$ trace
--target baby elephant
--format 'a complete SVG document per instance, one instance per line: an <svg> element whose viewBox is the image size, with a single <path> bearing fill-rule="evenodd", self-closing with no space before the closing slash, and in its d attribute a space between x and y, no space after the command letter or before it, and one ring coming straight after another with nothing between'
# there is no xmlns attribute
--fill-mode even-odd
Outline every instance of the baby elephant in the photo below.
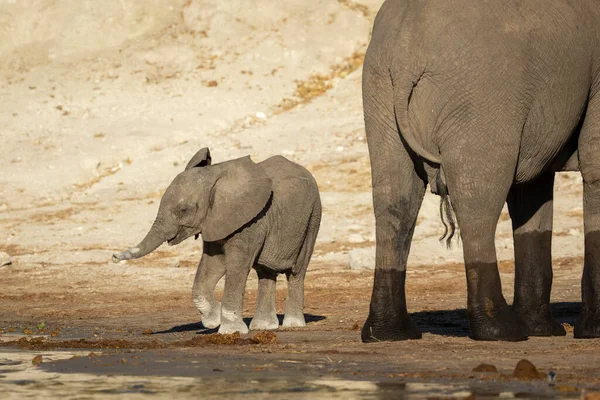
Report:
<svg viewBox="0 0 600 400"><path fill-rule="evenodd" d="M321 203L317 185L313 177L305 168L280 156L275 156L257 164L252 161L249 156L213 165L208 148L204 148L194 155L183 172L176 176L161 199L157 217L147 235L139 245L113 256L114 262L142 257L153 251L165 241L170 245L175 245L192 236L203 236L203 253L196 275L193 290L193 300L202 317L203 326L210 328L219 326L219 333L249 332L242 318L243 299L247 278L252 266L257 272L259 281L256 313L250 325L252 330L277 329L279 325L276 310L275 286L278 273L286 273L288 288L283 326L296 327L305 325L303 310L304 296L304 278L314 247L321 219ZM215 285L226 274L224 294L221 305L214 296Z"/></svg>

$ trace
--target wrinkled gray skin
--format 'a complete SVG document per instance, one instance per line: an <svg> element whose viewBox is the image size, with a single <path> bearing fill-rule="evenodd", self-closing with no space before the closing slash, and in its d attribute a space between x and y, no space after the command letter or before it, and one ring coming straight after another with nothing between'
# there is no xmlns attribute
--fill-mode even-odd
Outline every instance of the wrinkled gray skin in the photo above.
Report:
<svg viewBox="0 0 600 400"><path fill-rule="evenodd" d="M205 327L214 328L220 325L218 333L249 332L241 317L246 281L251 268L255 268L259 277L256 313L250 325L251 330L277 329L279 325L276 313L275 288L277 274L286 273L288 283L288 294L283 325L287 327L305 326L303 310L304 296L304 278L313 250L321 219L321 204L317 185L313 177L306 169L280 156L275 156L257 164L247 157L212 165L209 150L205 147L195 155L182 173L175 178L162 197L157 217L148 234L139 245L113 256L113 262L143 257L166 241L170 245L175 245L192 236L203 235L203 253L194 282L193 299ZM214 294L216 284L225 274L226 278L222 305L217 301Z"/></svg>
<svg viewBox="0 0 600 400"><path fill-rule="evenodd" d="M406 311L405 291L406 263L418 213L428 182L435 192L448 191L461 232L468 289L467 310L473 339L487 340L523 340L529 335L565 335L564 329L552 317L549 306L552 277L551 254L553 182L556 170L580 170L583 177L585 260L582 282L582 314L575 328L575 337L600 337L600 0L387 0L377 15L363 70L363 98L365 122L372 169L374 207L376 219L376 267L369 316L363 328L362 341L416 339L422 336ZM497 222L506 201L513 222L516 270L513 308L508 306L501 292L494 239Z"/></svg>

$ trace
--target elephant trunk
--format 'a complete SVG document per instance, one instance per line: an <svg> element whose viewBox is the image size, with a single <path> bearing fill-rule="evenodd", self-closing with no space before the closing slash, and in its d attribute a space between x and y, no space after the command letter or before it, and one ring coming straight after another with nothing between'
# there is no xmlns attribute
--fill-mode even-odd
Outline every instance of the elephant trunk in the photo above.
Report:
<svg viewBox="0 0 600 400"><path fill-rule="evenodd" d="M127 260L140 258L150 253L160 246L164 242L166 241L168 237L163 229L160 228L160 224L157 219L153 224L150 230L144 239L136 246L117 254L113 254L112 258L113 262L117 263L123 260Z"/></svg>

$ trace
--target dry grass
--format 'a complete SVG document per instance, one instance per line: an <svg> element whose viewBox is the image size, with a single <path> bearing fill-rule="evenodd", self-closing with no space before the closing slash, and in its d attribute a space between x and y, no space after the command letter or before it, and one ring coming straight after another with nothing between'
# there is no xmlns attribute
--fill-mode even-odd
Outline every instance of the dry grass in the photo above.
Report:
<svg viewBox="0 0 600 400"><path fill-rule="evenodd" d="M333 88L333 80L336 78L342 79L360 67L363 63L365 54L364 51L355 51L351 56L345 59L343 63L332 66L328 75L318 74L310 76L306 81L295 81L296 85L296 89L293 98L284 98L277 107L275 114L290 110L301 104L305 104L309 103L314 99L324 94L328 91Z"/></svg>
<svg viewBox="0 0 600 400"><path fill-rule="evenodd" d="M73 216L79 213L81 211L70 207L63 209L36 213L31 215L26 219L30 222L34 222L40 224L53 224L58 221L62 221L70 219Z"/></svg>
<svg viewBox="0 0 600 400"><path fill-rule="evenodd" d="M121 168L119 165L115 166L109 167L105 169L96 176L90 180L86 182L79 184L74 185L77 189L84 190L90 188L99 182L106 177L113 175L118 172ZM126 163L131 164L131 160L126 161Z"/></svg>
<svg viewBox="0 0 600 400"><path fill-rule="evenodd" d="M368 18L371 15L370 10L366 5L348 0L338 0L338 4L339 3L352 10L361 13L363 16Z"/></svg>

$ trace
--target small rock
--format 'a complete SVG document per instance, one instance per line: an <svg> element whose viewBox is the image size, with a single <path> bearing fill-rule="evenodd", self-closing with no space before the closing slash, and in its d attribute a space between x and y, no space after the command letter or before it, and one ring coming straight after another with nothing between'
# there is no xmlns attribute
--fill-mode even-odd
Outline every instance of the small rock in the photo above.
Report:
<svg viewBox="0 0 600 400"><path fill-rule="evenodd" d="M267 119L267 115L263 112L256 112L255 114L256 118L260 119L261 120L265 120Z"/></svg>
<svg viewBox="0 0 600 400"><path fill-rule="evenodd" d="M176 261L173 265L172 267L175 268L180 268L180 260L176 260Z"/></svg>
<svg viewBox="0 0 600 400"><path fill-rule="evenodd" d="M43 360L43 356L42 355L38 355L32 359L32 363L33 365L37 365L41 364Z"/></svg>
<svg viewBox="0 0 600 400"><path fill-rule="evenodd" d="M536 368L529 360L523 359L518 362L512 375L515 378L523 380L527 380L542 379L546 377L546 374L542 374L538 372Z"/></svg>
<svg viewBox="0 0 600 400"><path fill-rule="evenodd" d="M8 254L4 252L0 252L0 267L6 266L12 264L12 260Z"/></svg>
<svg viewBox="0 0 600 400"><path fill-rule="evenodd" d="M474 372L498 372L496 367L495 366L490 364L483 363L479 365L472 370Z"/></svg>
<svg viewBox="0 0 600 400"><path fill-rule="evenodd" d="M364 248L354 249L349 252L349 266L351 270L373 270L375 267L375 247L371 247L369 248Z"/></svg>

